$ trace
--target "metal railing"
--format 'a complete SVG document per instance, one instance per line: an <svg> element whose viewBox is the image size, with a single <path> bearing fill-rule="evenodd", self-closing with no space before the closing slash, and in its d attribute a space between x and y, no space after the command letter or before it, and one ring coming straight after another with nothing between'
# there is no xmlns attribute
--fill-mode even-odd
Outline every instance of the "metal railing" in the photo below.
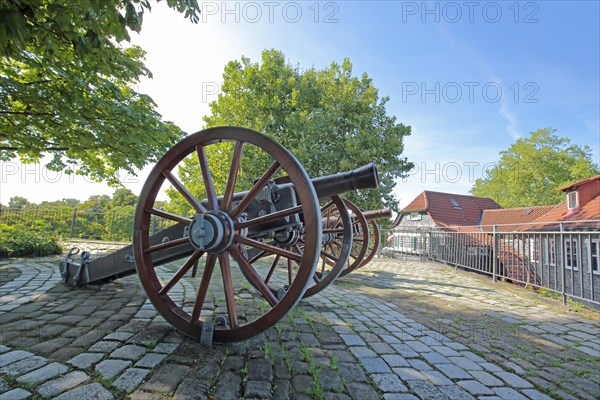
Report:
<svg viewBox="0 0 600 400"><path fill-rule="evenodd" d="M491 276L494 281L502 279L524 286L542 287L561 295L564 303L569 298L589 302L600 306L600 220L587 221L524 224L520 225L506 225L440 228L395 228L392 241L392 248L397 254L418 256L422 259L430 259Z"/></svg>

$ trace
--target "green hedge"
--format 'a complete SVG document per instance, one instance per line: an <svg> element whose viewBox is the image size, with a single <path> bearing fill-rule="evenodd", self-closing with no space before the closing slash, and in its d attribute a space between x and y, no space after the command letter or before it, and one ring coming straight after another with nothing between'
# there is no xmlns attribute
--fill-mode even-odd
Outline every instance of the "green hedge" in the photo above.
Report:
<svg viewBox="0 0 600 400"><path fill-rule="evenodd" d="M0 258L12 257L45 256L55 254L60 254L62 250L56 239L52 237L47 233L41 233L35 232L28 228L24 228L17 225L10 226L5 224L0 224Z"/></svg>

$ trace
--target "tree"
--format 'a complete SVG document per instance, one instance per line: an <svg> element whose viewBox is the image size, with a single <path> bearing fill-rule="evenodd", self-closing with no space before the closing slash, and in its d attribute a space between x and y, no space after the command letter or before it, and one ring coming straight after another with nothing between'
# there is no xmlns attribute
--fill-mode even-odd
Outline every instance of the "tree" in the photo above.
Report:
<svg viewBox="0 0 600 400"><path fill-rule="evenodd" d="M42 209L65 208L72 209L79 206L82 203L78 200L73 198L65 198L55 201L42 201L39 206Z"/></svg>
<svg viewBox="0 0 600 400"><path fill-rule="evenodd" d="M112 198L108 204L108 208L113 208L127 206L135 206L137 203L137 196L130 189L122 188L118 188L114 193Z"/></svg>
<svg viewBox="0 0 600 400"><path fill-rule="evenodd" d="M224 69L222 91L217 100L211 103L211 115L204 118L207 127L226 125L243 126L265 134L275 139L291 151L303 165L311 177L315 177L352 169L374 161L379 171L380 189L345 195L365 208L378 208L385 205L397 208L397 203L393 196L394 179L402 176L413 166L402 155L404 137L410 134L410 127L397 123L395 117L387 115L386 107L387 97L379 98L378 91L366 73L359 78L352 76L352 63L346 58L341 65L334 63L322 70L312 68L303 71L287 63L282 52L274 50L267 50L262 53L261 63L254 63L244 56L240 61L230 61ZM204 193L197 160L187 160L179 170L180 179L197 195L202 198ZM216 187L224 188L228 168L218 167L219 162L226 161L228 152L208 154L210 162L216 164L211 170ZM244 180L258 178L267 167L258 160L253 160L256 170L244 171ZM168 192L172 201L171 208L180 212L185 203L172 191Z"/></svg>
<svg viewBox="0 0 600 400"><path fill-rule="evenodd" d="M86 201L82 203L79 209L85 212L90 213L99 214L104 212L108 208L111 198L107 195L91 195Z"/></svg>
<svg viewBox="0 0 600 400"><path fill-rule="evenodd" d="M518 139L508 150L500 152L500 160L497 165L487 171L486 176L477 180L471 190L472 195L492 198L503 207L514 207L556 204L565 199L558 188L600 173L598 165L593 163L591 147L572 145L569 138L556 136L554 129L546 128L531 133L530 137Z"/></svg>
<svg viewBox="0 0 600 400"><path fill-rule="evenodd" d="M152 99L136 91L135 87L141 76L152 76L143 63L145 52L137 46L124 48L118 43L129 40L128 30L140 31L144 11L151 8L148 0L118 0L69 2L58 0L8 0L0 3L0 159L7 160L18 156L26 163L36 162L48 153L54 157L47 167L53 170L76 171L97 180L105 179L111 184L118 184L118 170L123 169L131 173L159 157L184 134L174 124L162 120ZM199 12L196 0L168 0L167 5L183 13L193 21L197 21Z"/></svg>
<svg viewBox="0 0 600 400"><path fill-rule="evenodd" d="M18 210L26 208L32 205L26 198L18 196L14 196L10 198L8 203L8 207L12 209Z"/></svg>

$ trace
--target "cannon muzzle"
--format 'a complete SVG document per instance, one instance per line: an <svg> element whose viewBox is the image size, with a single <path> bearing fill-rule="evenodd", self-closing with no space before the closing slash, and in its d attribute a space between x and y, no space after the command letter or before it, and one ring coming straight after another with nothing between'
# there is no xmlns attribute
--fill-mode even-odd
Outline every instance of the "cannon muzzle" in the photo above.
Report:
<svg viewBox="0 0 600 400"><path fill-rule="evenodd" d="M378 179L376 166L373 162L351 171L344 172L322 177L311 179L319 199L323 199L332 195L336 195L359 189L378 188Z"/></svg>
<svg viewBox="0 0 600 400"><path fill-rule="evenodd" d="M364 217L368 220L374 220L379 219L390 218L392 217L392 213L390 209L388 208L383 208L385 209L373 210L363 212Z"/></svg>

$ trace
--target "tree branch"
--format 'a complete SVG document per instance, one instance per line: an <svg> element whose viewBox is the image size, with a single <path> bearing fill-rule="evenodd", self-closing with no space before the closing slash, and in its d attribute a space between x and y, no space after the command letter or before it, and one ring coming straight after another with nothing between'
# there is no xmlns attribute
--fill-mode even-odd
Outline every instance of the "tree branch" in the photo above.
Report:
<svg viewBox="0 0 600 400"><path fill-rule="evenodd" d="M48 148L44 148L44 151L68 151L69 149L70 148L56 147L50 147ZM8 147L0 146L0 152L1 150L8 151L18 151L22 149L23 148L17 147Z"/></svg>

